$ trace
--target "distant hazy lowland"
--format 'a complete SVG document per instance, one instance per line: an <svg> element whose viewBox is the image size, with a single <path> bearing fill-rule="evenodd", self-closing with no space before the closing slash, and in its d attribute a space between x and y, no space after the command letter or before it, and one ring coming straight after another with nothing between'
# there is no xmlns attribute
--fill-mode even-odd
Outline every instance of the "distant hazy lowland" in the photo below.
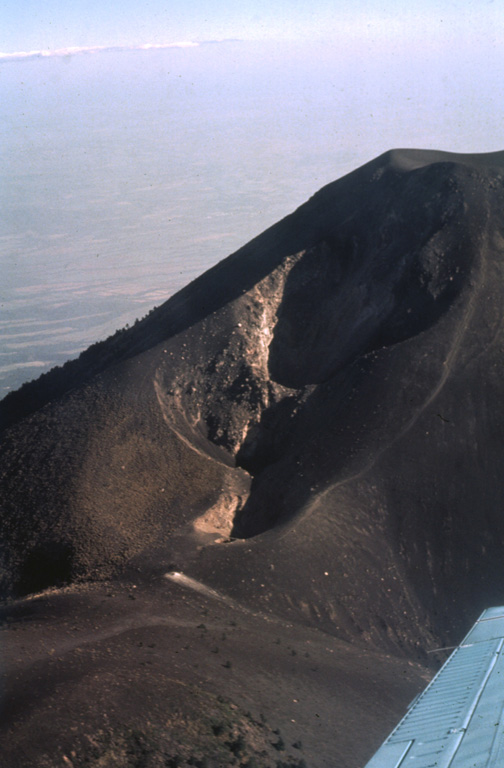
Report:
<svg viewBox="0 0 504 768"><path fill-rule="evenodd" d="M265 91L264 77L251 60L238 77L233 72L240 45L230 43L185 50L119 52L4 63L1 68L3 103L9 105L8 119L2 123L2 145L6 149L0 182L1 196L0 395L75 355L91 343L142 316L189 281L290 210L338 172L337 151L327 168L315 134L313 154L300 149L310 122L299 102L284 104L279 115L278 82Z"/></svg>

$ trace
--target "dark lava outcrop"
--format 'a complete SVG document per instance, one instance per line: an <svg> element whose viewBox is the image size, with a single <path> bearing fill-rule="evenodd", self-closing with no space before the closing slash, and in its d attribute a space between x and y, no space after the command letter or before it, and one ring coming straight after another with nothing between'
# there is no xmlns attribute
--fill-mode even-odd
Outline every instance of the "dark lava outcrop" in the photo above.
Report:
<svg viewBox="0 0 504 768"><path fill-rule="evenodd" d="M176 567L251 609L321 629L337 638L418 657L428 648L457 638L478 612L491 603L503 603L504 561L502 554L504 531L503 355L504 153L461 155L429 151L401 150L385 154L315 194L306 204L212 269L131 328L89 349L76 360L9 395L0 406L4 427L0 452L2 509L0 581L4 596L19 596L51 586L136 572L154 575ZM201 537L192 548L191 529Z"/></svg>

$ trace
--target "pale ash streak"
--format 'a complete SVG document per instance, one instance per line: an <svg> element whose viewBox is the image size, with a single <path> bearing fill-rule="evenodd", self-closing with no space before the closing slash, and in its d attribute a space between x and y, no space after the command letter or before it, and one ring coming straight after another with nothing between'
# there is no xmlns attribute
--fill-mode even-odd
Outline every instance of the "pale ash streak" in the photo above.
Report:
<svg viewBox="0 0 504 768"><path fill-rule="evenodd" d="M165 574L165 578L200 593L217 600L230 606L237 610L244 610L240 605L230 598L225 595L182 573L177 571L173 571Z"/></svg>

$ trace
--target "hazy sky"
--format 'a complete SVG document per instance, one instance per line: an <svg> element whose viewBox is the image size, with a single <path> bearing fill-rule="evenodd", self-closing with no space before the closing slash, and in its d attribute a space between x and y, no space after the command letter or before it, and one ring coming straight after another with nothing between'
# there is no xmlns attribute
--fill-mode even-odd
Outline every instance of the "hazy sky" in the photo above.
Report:
<svg viewBox="0 0 504 768"><path fill-rule="evenodd" d="M70 47L103 46L134 46L146 44L165 44L180 41L199 41L227 38L337 40L356 38L371 45L429 45L470 46L491 49L503 43L503 14L501 0L365 0L257 0L111 0L3 0L1 13L0 51L4 53L35 51L51 51Z"/></svg>

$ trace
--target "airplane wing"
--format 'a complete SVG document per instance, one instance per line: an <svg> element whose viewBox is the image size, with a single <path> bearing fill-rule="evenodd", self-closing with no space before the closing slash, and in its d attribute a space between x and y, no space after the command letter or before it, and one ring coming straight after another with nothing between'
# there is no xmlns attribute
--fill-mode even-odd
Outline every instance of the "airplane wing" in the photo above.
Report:
<svg viewBox="0 0 504 768"><path fill-rule="evenodd" d="M504 768L504 606L486 609L473 627L420 696L413 703L404 717L364 768Z"/></svg>

